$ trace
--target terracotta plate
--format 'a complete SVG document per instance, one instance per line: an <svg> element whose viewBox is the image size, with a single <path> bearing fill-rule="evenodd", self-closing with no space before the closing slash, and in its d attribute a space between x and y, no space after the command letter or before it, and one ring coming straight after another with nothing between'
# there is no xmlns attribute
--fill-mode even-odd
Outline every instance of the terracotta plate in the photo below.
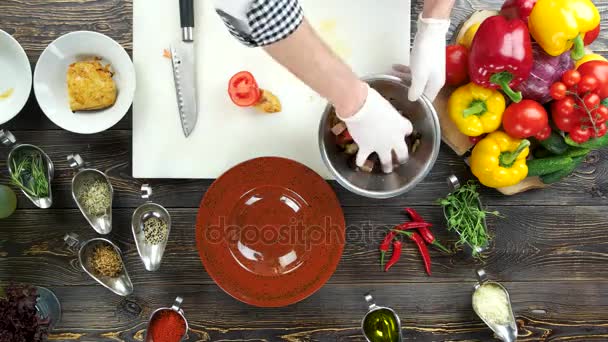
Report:
<svg viewBox="0 0 608 342"><path fill-rule="evenodd" d="M252 305L264 307L278 307L295 303L311 295L324 285L336 269L343 251L345 236L345 223L342 210L333 190L320 176L302 164L283 158L266 157L251 160L236 166L217 179L207 192L201 203L197 219L196 240L202 262L208 273L223 290L238 300Z"/></svg>

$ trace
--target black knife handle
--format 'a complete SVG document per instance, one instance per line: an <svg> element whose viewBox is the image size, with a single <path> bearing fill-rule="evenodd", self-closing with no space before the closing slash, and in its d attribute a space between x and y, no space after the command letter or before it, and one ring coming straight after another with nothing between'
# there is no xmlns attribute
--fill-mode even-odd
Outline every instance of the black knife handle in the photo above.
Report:
<svg viewBox="0 0 608 342"><path fill-rule="evenodd" d="M191 27L195 27L194 12L194 0L179 0L180 6L180 14L181 26L182 28Z"/></svg>

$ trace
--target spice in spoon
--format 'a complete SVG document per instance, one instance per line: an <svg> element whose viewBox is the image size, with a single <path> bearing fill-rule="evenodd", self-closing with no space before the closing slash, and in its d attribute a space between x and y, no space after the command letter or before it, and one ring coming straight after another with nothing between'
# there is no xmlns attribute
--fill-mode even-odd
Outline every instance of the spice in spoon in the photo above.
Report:
<svg viewBox="0 0 608 342"><path fill-rule="evenodd" d="M145 239L148 243L153 245L157 245L165 241L167 237L168 230L167 223L163 220L157 217L153 216L144 221L143 226L143 230Z"/></svg>
<svg viewBox="0 0 608 342"><path fill-rule="evenodd" d="M478 315L492 325L504 325L509 323L511 319L511 311L509 301L505 292L501 287L491 283L482 285L473 293L473 307Z"/></svg>
<svg viewBox="0 0 608 342"><path fill-rule="evenodd" d="M83 208L89 215L96 216L100 216L104 215L111 205L111 192L110 187L106 182L99 179L96 179L91 181L85 181L82 185L77 196L79 202Z"/></svg>
<svg viewBox="0 0 608 342"><path fill-rule="evenodd" d="M98 275L109 277L117 277L121 273L123 268L122 263L120 256L117 252L114 247L107 244L103 244L96 247L93 253L91 264L95 273Z"/></svg>

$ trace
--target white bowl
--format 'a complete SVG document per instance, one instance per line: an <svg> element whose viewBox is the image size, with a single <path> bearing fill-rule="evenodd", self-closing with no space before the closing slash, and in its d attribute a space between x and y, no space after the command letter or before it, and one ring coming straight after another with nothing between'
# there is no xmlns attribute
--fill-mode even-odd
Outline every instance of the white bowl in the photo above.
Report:
<svg viewBox="0 0 608 342"><path fill-rule="evenodd" d="M0 124L3 124L13 118L22 110L26 103L31 92L32 82L32 74L29 60L25 52L18 42L9 34L4 31L0 30L0 95L11 93L10 96L0 98Z"/></svg>
<svg viewBox="0 0 608 342"><path fill-rule="evenodd" d="M136 85L135 69L129 56L122 46L112 39L102 34L88 31L77 31L65 35L55 40L45 49L37 63L34 74L34 89L38 103L43 111L52 122L64 129L75 133L88 134L101 132L111 127L121 120L129 109L133 101ZM110 64L114 74L113 78L116 84L118 92L117 101L113 106L103 110L86 112L72 112L69 103L67 85L67 71L70 64L79 61L92 59L96 57L100 58L103 65Z"/></svg>

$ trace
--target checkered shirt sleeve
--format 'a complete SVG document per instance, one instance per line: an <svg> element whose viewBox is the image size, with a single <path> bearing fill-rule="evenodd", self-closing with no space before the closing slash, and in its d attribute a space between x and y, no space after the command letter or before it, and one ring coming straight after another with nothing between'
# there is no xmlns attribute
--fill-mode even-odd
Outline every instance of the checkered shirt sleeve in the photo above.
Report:
<svg viewBox="0 0 608 342"><path fill-rule="evenodd" d="M279 41L289 36L299 27L303 20L303 12L298 0L253 0L250 8L247 13L247 21L240 20L218 9L218 13L226 25L230 33L238 39L244 44L251 47L256 47L269 45Z"/></svg>

